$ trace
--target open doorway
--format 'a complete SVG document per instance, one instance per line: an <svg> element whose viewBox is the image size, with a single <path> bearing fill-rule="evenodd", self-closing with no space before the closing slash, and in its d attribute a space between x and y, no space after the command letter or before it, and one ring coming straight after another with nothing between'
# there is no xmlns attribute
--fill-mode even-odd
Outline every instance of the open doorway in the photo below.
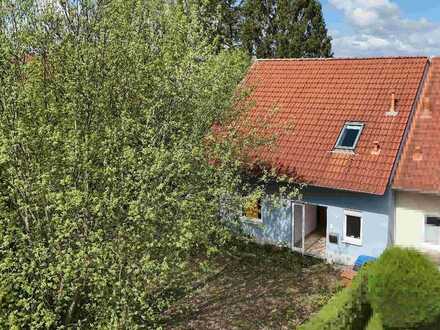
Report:
<svg viewBox="0 0 440 330"><path fill-rule="evenodd" d="M308 254L320 257L325 258L326 244L327 218L327 208L322 206L312 205L306 205L305 212L305 219L304 223L305 229L304 248L304 252Z"/></svg>

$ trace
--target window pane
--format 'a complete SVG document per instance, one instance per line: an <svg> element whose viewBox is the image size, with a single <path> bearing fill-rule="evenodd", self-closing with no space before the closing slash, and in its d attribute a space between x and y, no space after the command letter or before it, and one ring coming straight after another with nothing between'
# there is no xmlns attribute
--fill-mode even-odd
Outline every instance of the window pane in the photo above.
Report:
<svg viewBox="0 0 440 330"><path fill-rule="evenodd" d="M342 147L353 148L355 145L356 139L360 132L360 128L355 127L357 128L351 127L353 128L346 127L344 129L340 140L338 146Z"/></svg>
<svg viewBox="0 0 440 330"><path fill-rule="evenodd" d="M358 239L360 239L361 229L361 218L359 217L354 216L346 215L346 236Z"/></svg>
<svg viewBox="0 0 440 330"><path fill-rule="evenodd" d="M440 217L427 217L427 225L439 226L440 228Z"/></svg>
<svg viewBox="0 0 440 330"><path fill-rule="evenodd" d="M427 217L426 219L425 234L425 241L432 244L439 245L440 243L440 218L438 217Z"/></svg>
<svg viewBox="0 0 440 330"><path fill-rule="evenodd" d="M247 218L256 219L261 219L261 205L260 200L259 200L247 205L247 207L245 209L245 215Z"/></svg>

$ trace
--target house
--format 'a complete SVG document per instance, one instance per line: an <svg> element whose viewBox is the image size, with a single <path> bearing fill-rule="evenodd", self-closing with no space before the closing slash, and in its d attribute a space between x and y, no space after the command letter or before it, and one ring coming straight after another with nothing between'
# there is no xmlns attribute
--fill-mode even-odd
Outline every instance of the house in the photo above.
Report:
<svg viewBox="0 0 440 330"><path fill-rule="evenodd" d="M440 58L433 58L423 90L421 101L418 105L411 126L410 132L401 157L393 186L396 198L396 212L395 243L399 245L413 247L433 255L440 261L440 138Z"/></svg>
<svg viewBox="0 0 440 330"><path fill-rule="evenodd" d="M262 150L257 158L285 173L296 173L307 185L299 200L287 200L281 205L273 205L264 200L247 209L242 220L244 230L260 241L286 245L297 251L322 257L330 261L351 265L359 255L379 256L386 247L394 243L395 221L395 198L392 183L398 160L423 88L423 84L429 68L429 59L425 57L391 57L387 58L345 59L310 59L256 60L252 65L244 82L250 89L251 108L248 115L255 122L269 120L279 133L273 150ZM276 108L276 114L267 120L266 112L272 108ZM293 122L293 129L281 129Z"/></svg>

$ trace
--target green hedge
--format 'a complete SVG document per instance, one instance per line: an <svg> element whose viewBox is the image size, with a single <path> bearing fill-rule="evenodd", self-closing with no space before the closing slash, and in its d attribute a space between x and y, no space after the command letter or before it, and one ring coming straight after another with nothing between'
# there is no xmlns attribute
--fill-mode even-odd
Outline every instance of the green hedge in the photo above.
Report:
<svg viewBox="0 0 440 330"><path fill-rule="evenodd" d="M299 327L300 330L351 330L364 329L371 315L371 309L366 300L367 280L367 272L368 266L365 266L358 274L353 281L351 287L345 289L336 295L307 323Z"/></svg>
<svg viewBox="0 0 440 330"><path fill-rule="evenodd" d="M423 254L413 249L393 247L385 251L369 270L368 287L368 300L375 313L380 313L383 323L387 327L406 329L419 329L425 325L435 323L440 316L440 274L436 265Z"/></svg>
<svg viewBox="0 0 440 330"><path fill-rule="evenodd" d="M367 330L384 330L384 328L382 324L382 321L379 315L375 313L371 318L366 329Z"/></svg>
<svg viewBox="0 0 440 330"><path fill-rule="evenodd" d="M412 249L405 249L393 247L386 250L378 260L362 269L355 278L350 288L346 288L334 297L307 323L299 328L303 330L339 330L385 330L413 329L422 330L440 330L440 274L436 266L422 254Z"/></svg>
<svg viewBox="0 0 440 330"><path fill-rule="evenodd" d="M370 320L366 328L364 329L369 330L437 330L439 329L440 319L433 322L432 324L428 325L418 325L411 328L395 328L387 327L383 325L383 322L379 314L373 312L373 315Z"/></svg>

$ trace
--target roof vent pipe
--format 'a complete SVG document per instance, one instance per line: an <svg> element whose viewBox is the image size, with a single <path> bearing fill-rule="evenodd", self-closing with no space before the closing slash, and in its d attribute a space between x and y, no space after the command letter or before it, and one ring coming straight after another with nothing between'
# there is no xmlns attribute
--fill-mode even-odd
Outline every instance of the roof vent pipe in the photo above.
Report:
<svg viewBox="0 0 440 330"><path fill-rule="evenodd" d="M413 153L413 157L412 157L414 161L421 161L423 159L423 155L422 150L420 146L416 146Z"/></svg>
<svg viewBox="0 0 440 330"><path fill-rule="evenodd" d="M425 118L431 118L431 101L429 97L425 97L423 100L423 110L421 116L421 118L427 119Z"/></svg>
<svg viewBox="0 0 440 330"><path fill-rule="evenodd" d="M386 112L386 115L389 116L395 116L399 113L396 110L396 96L394 91L390 93L391 101L390 108L388 112Z"/></svg>
<svg viewBox="0 0 440 330"><path fill-rule="evenodd" d="M372 155L379 155L381 151L381 150L380 146L379 141L374 141L373 144L374 144L373 149L371 152Z"/></svg>

